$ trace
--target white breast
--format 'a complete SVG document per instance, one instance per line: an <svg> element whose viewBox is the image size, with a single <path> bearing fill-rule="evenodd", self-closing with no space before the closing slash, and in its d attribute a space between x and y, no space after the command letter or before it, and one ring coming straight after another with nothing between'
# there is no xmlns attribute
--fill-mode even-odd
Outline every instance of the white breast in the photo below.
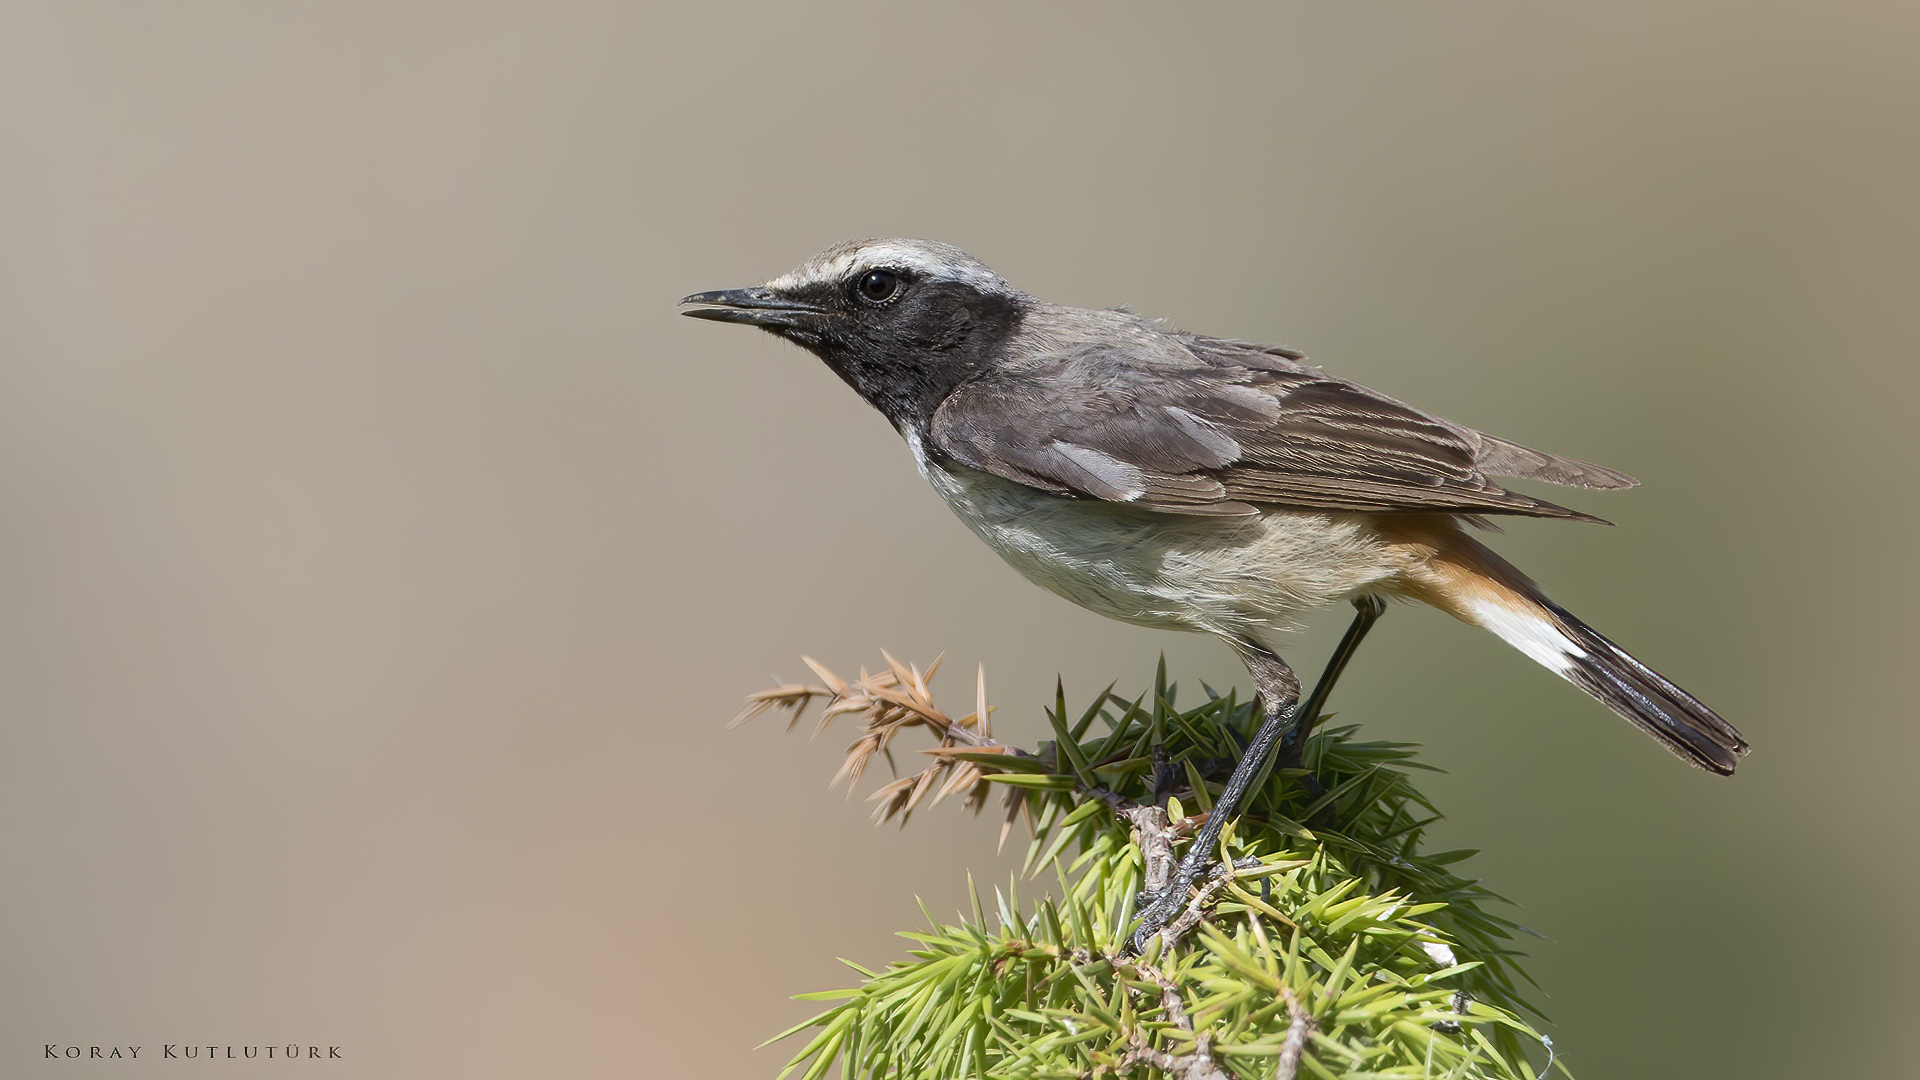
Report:
<svg viewBox="0 0 1920 1080"><path fill-rule="evenodd" d="M909 430L907 440L921 472L961 520L1028 579L1099 614L1143 625L1208 632L1263 641L1294 626L1299 614L1367 590L1401 570L1393 554L1368 525L1365 515L1274 510L1249 518L1198 517L1163 513L1111 502L1057 496L965 466L944 467L930 458L917 435Z"/></svg>

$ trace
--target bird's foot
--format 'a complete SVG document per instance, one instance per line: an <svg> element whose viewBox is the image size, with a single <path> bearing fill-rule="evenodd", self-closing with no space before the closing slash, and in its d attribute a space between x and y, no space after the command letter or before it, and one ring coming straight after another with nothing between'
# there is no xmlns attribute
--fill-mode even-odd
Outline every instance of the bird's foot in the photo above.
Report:
<svg viewBox="0 0 1920 1080"><path fill-rule="evenodd" d="M1155 935L1165 933L1171 947L1201 920L1205 906L1217 892L1233 879L1235 871L1259 867L1259 859L1247 858L1236 861L1231 867L1214 860L1197 860L1190 868L1184 860L1164 889L1157 893L1141 892L1136 901L1141 913L1133 934L1128 943L1128 952L1135 954L1142 952ZM1195 881L1205 878L1197 893L1193 888Z"/></svg>
<svg viewBox="0 0 1920 1080"><path fill-rule="evenodd" d="M1188 901L1190 882L1173 881L1157 893L1141 892L1136 901L1140 913L1139 920L1128 943L1128 952L1135 954L1144 951L1146 944L1175 918Z"/></svg>
<svg viewBox="0 0 1920 1080"><path fill-rule="evenodd" d="M1290 740L1282 746L1279 768L1286 771L1297 771L1300 787L1306 794L1310 804L1318 802L1328 794L1328 788L1304 763L1304 744L1300 741ZM1334 805L1330 802L1309 815L1308 825L1315 828L1334 828L1337 824L1337 815Z"/></svg>
<svg viewBox="0 0 1920 1080"><path fill-rule="evenodd" d="M1299 778L1300 785L1311 800L1317 801L1325 796L1328 790L1315 774L1303 771Z"/></svg>

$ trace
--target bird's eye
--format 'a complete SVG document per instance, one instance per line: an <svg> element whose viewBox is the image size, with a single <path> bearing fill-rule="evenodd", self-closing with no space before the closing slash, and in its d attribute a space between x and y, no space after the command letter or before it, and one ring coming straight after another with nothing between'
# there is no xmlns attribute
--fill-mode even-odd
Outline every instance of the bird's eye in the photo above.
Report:
<svg viewBox="0 0 1920 1080"><path fill-rule="evenodd" d="M900 291L901 281L899 275L891 271L883 269L877 269L869 272L861 278L858 284L858 292L866 300L875 304L883 303L896 295Z"/></svg>

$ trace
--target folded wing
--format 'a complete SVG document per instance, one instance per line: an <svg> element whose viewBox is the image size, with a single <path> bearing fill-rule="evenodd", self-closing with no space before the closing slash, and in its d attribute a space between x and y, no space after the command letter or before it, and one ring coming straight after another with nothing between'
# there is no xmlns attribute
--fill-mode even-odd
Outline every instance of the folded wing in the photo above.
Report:
<svg viewBox="0 0 1920 1080"><path fill-rule="evenodd" d="M1622 487L1634 481L1620 473L1541 452L1464 428L1298 362L1298 355L1208 339L1191 339L1190 363L1129 364L1091 345L1035 359L963 384L938 407L929 428L935 447L966 465L1049 492L1131 504L1174 514L1241 516L1268 505L1346 511L1512 514L1599 521L1581 513L1498 486L1487 475L1517 476L1587 487Z"/></svg>

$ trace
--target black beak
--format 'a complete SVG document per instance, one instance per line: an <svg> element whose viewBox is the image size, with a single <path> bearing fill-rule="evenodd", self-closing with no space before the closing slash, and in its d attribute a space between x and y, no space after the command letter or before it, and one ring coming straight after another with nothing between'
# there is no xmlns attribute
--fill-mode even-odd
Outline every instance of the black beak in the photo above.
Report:
<svg viewBox="0 0 1920 1080"><path fill-rule="evenodd" d="M784 298L764 287L742 289L720 290L693 294L680 300L681 314L691 317L724 322L742 323L771 328L802 326L808 318L827 314L818 306Z"/></svg>

